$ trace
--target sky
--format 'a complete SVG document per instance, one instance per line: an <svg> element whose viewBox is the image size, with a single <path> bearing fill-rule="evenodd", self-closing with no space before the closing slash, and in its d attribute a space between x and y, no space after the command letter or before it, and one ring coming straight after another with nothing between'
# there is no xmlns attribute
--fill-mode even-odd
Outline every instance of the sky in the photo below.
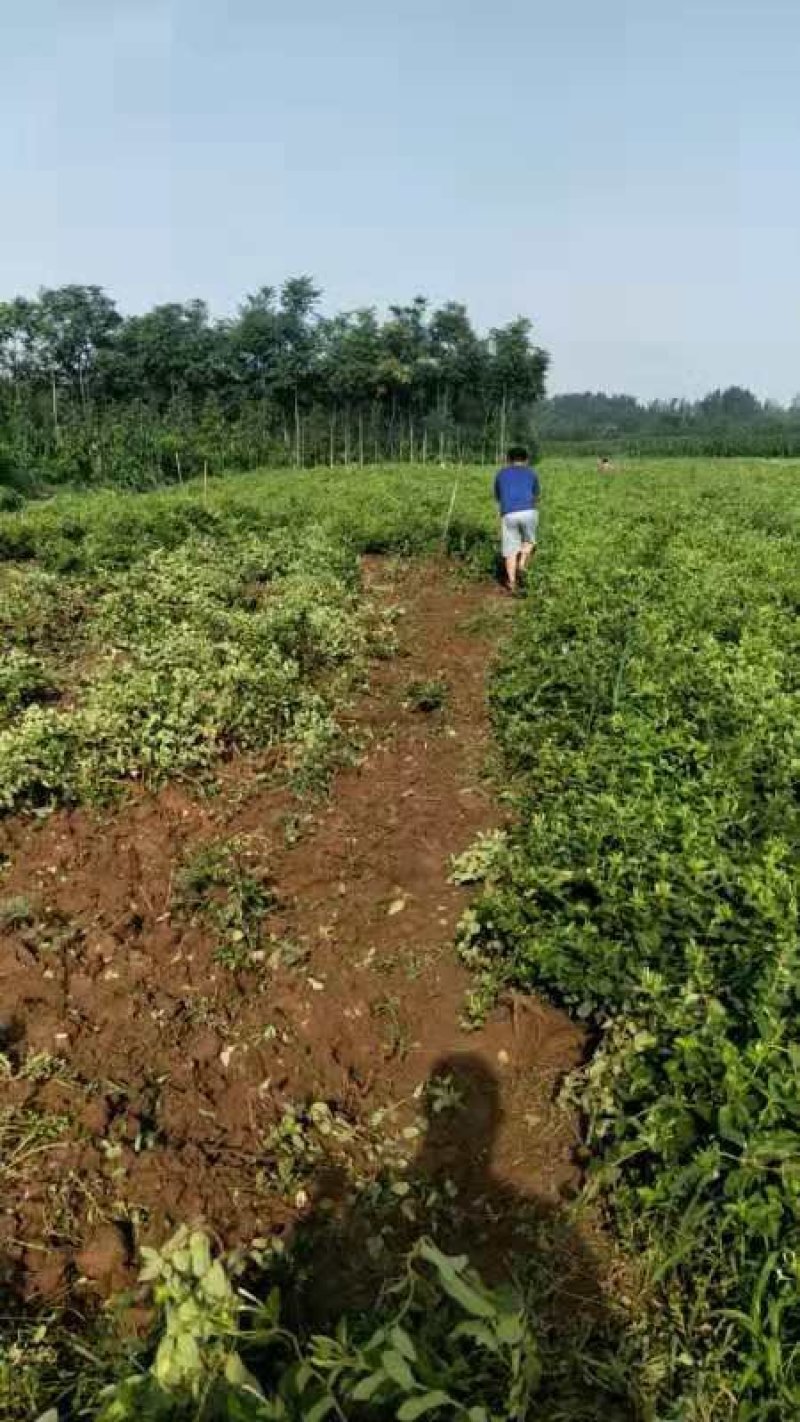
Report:
<svg viewBox="0 0 800 1422"><path fill-rule="evenodd" d="M552 359L549 391L604 389L652 398L691 397L735 382L782 401L800 392L800 4L793 0L316 0L0 0L0 299L71 281L102 284L128 313L159 302L203 296L217 315L229 314L247 291L307 272L324 288L327 310L406 301L416 294L464 301L481 330L525 313Z"/></svg>

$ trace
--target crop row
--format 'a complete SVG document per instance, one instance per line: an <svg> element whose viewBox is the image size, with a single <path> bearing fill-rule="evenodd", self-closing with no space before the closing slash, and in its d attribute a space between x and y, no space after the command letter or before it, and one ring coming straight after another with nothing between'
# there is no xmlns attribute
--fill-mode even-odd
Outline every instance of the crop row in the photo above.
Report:
<svg viewBox="0 0 800 1422"><path fill-rule="evenodd" d="M498 733L517 788L518 826L463 929L464 952L497 980L544 990L594 1024L599 1042L581 1083L597 1175L623 1239L645 1259L669 1358L660 1392L659 1418L782 1419L800 1412L800 1089L798 901L800 897L800 566L797 556L800 492L779 470L729 482L722 467L671 480L626 479L560 507L535 598L521 618L494 682L493 705Z"/></svg>

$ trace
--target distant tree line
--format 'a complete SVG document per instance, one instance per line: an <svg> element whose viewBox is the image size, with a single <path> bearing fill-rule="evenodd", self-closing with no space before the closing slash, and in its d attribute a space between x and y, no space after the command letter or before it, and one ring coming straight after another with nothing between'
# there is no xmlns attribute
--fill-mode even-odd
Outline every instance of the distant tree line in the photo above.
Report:
<svg viewBox="0 0 800 1422"><path fill-rule="evenodd" d="M788 456L800 454L800 395L787 408L771 401L761 401L747 389L733 387L717 390L696 401L660 400L644 404L632 396L597 393L576 393L554 396L543 403L538 415L538 431L546 448L568 452L655 454Z"/></svg>
<svg viewBox="0 0 800 1422"><path fill-rule="evenodd" d="M329 316L320 311L321 292L308 277L298 277L247 296L232 319L213 319L203 300L159 305L141 315L122 316L112 299L98 286L70 285L0 304L0 483L151 485L209 472L271 464L363 464L386 460L495 461L509 439L533 437L535 407L543 395L548 357L533 341L531 324L524 316L482 334L476 333L465 306L452 301L434 308L421 296L381 317L371 307Z"/></svg>

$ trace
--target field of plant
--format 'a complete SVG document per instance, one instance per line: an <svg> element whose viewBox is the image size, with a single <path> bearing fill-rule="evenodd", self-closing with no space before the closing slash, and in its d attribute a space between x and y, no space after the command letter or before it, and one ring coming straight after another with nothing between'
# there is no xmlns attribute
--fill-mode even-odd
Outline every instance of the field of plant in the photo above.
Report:
<svg viewBox="0 0 800 1422"><path fill-rule="evenodd" d="M800 1410L800 1062L798 1043L800 848L800 469L720 465L628 475L602 488L566 479L554 491L537 595L519 616L513 643L495 669L491 691L498 735L519 784L518 824L462 934L463 949L491 978L549 992L597 1027L597 1047L577 1089L587 1116L590 1187L604 1191L622 1238L646 1258L671 1344L659 1417L788 1418Z"/></svg>
<svg viewBox="0 0 800 1422"><path fill-rule="evenodd" d="M451 483L418 472L396 486L384 472L362 475L354 492L351 476L263 476L165 495L68 497L4 517L0 529L0 619L6 651L0 673L0 804L6 811L102 798L133 778L152 785L171 776L197 774L231 751L290 742L298 770L310 775L325 760L337 736L329 711L370 640L357 608L357 555L362 552L421 552L435 548L445 530ZM466 551L481 544L483 529L459 510L447 528L448 545ZM465 493L476 481L464 476Z"/></svg>
<svg viewBox="0 0 800 1422"><path fill-rule="evenodd" d="M798 1025L800 830L800 465L664 460L599 477L588 463L545 463L541 549L530 594L498 632L487 678L510 827L483 836L453 870L457 881L480 886L458 929L459 952L472 971L471 1020L506 991L544 993L590 1029L592 1054L565 1090L586 1121L584 1199L601 1202L614 1240L636 1264L625 1343L590 1325L557 1356L530 1278L526 1296L486 1287L465 1263L425 1240L448 1201L407 1217L417 1236L372 1311L310 1336L254 1278L254 1258L211 1251L206 1235L188 1233L146 1256L144 1283L157 1305L149 1340L114 1345L95 1334L68 1386L73 1416L242 1419L466 1417L470 1420L640 1418L655 1422L776 1422L800 1411L800 1055ZM395 627L365 596L358 561L364 553L460 562L465 579L491 577L494 529L487 470L401 469L249 476L152 495L65 497L0 517L0 799L6 826L44 820L58 806L109 807L178 780L195 796L215 796L224 766L253 756L258 776L279 776L295 797L323 796L334 768L355 752L341 716L375 659L393 654ZM176 913L209 915L238 952L270 904L269 893L233 843L189 864L174 887ZM47 1353L47 1318L26 1315L0 1353L0 1384L17 1405L57 1401L61 1346L41 1363L49 1387L19 1389L24 1351ZM293 1170L315 1131L329 1140L349 1126L318 1115L283 1120ZM446 716L446 683L411 683L409 715ZM2 897L6 924L32 932L29 907ZM4 1022L5 1075L12 1086L31 1063L17 1060ZM397 1004L388 997L381 1016L400 1032ZM286 1262L265 1271L286 1292ZM432 1110L450 1109L444 1080Z"/></svg>

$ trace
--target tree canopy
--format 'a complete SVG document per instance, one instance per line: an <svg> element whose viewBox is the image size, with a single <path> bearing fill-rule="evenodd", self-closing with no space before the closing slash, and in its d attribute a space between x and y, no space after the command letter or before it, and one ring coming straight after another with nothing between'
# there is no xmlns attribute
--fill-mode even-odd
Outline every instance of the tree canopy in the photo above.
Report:
<svg viewBox="0 0 800 1422"><path fill-rule="evenodd" d="M46 481L151 483L197 471L206 462L215 470L274 462L366 463L387 459L495 459L508 437L533 437L535 404L543 397L548 357L535 343L531 324L524 316L482 335L475 330L465 305L451 300L436 308L422 295L381 315L373 307L325 315L320 288L305 275L246 294L233 318L215 319L203 300L161 304L142 314L123 316L99 287L71 285L0 303L0 467L33 474Z"/></svg>

